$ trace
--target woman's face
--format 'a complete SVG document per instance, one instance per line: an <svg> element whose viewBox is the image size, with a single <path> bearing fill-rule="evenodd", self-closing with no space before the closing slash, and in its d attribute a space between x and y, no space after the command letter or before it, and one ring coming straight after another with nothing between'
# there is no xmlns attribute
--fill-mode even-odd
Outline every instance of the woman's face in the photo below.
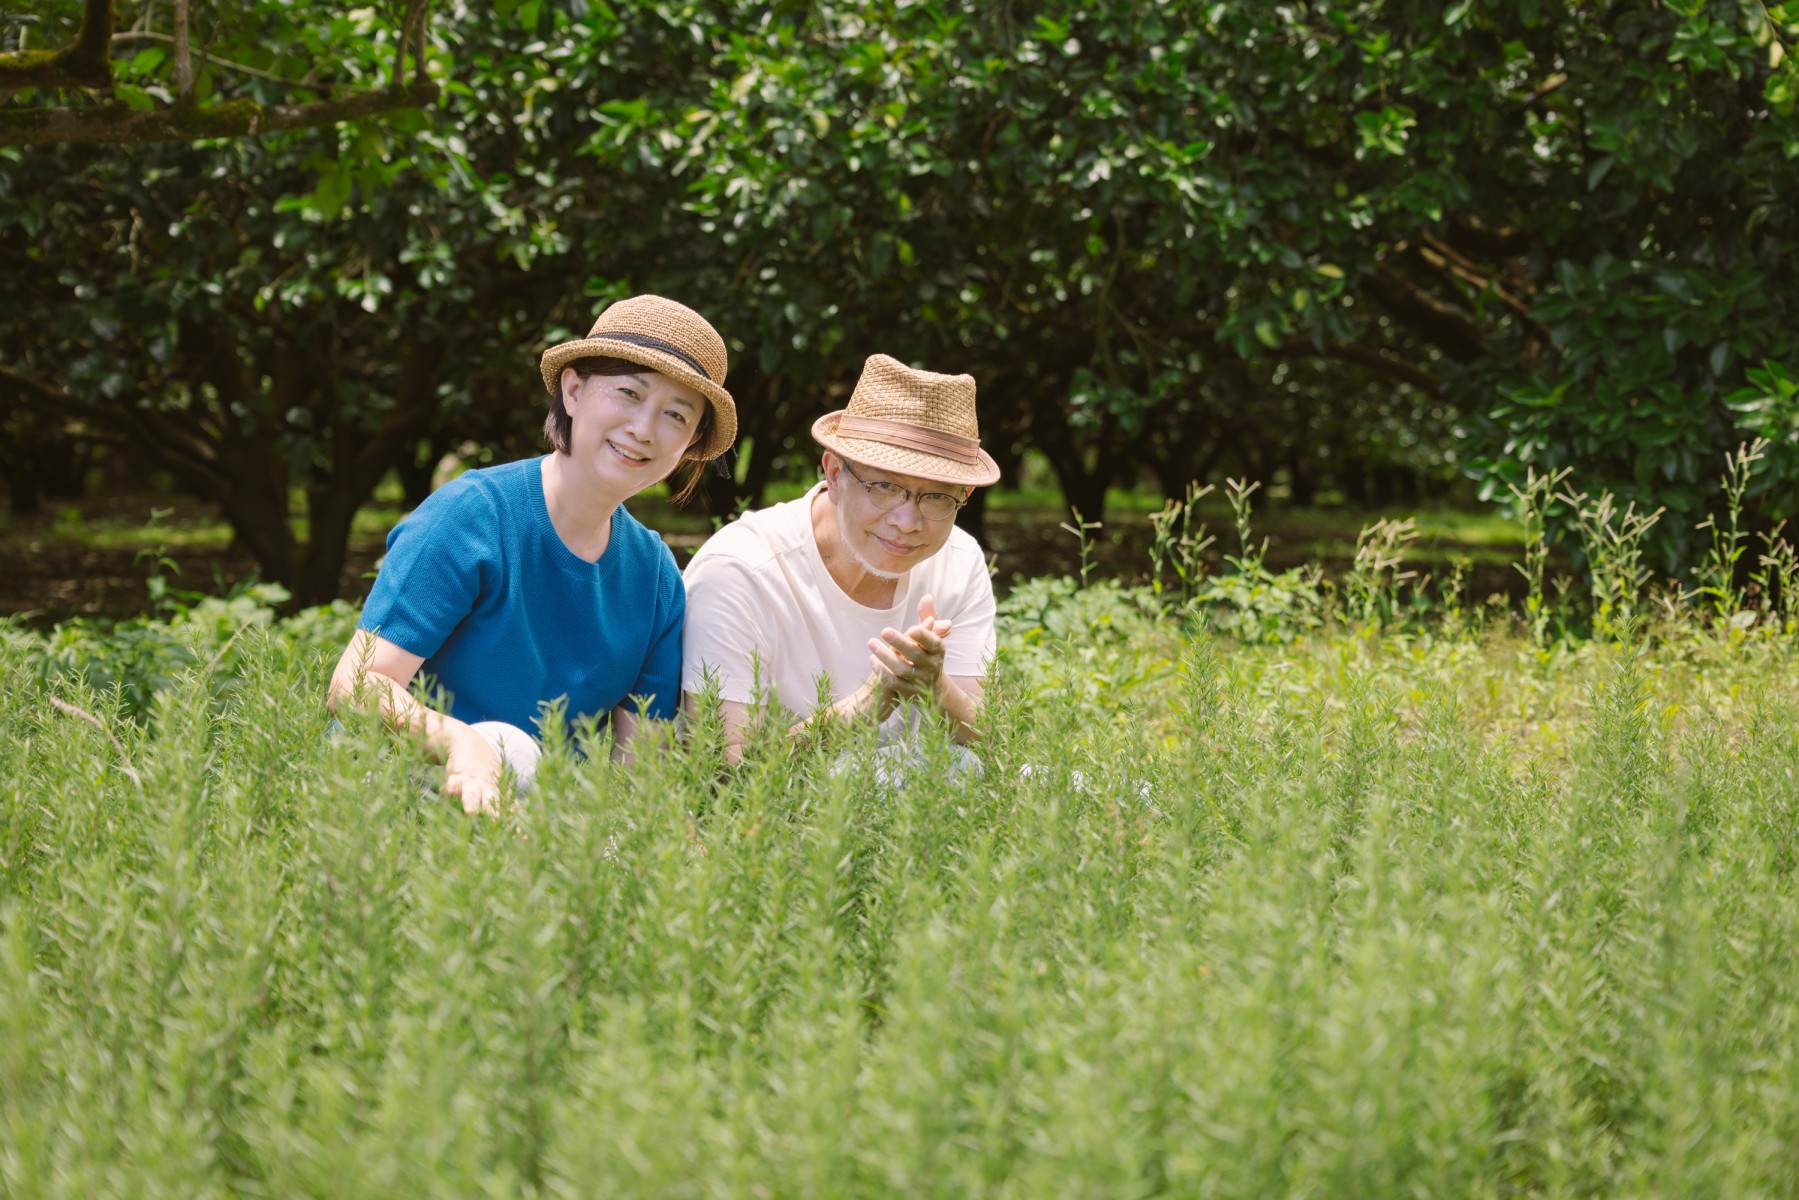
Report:
<svg viewBox="0 0 1799 1200"><path fill-rule="evenodd" d="M562 380L564 406L570 417L569 452L575 468L623 498L633 495L668 477L696 436L708 403L697 391L646 367L635 374L580 376L571 368L564 370Z"/></svg>

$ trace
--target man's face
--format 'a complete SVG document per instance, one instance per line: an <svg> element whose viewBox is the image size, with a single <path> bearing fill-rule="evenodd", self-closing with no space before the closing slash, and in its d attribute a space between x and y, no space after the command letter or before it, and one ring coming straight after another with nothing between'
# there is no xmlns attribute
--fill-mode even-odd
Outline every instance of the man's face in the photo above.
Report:
<svg viewBox="0 0 1799 1200"><path fill-rule="evenodd" d="M829 450L824 454L824 472L844 546L861 567L880 578L896 578L942 549L954 527L954 512L937 519L928 518L919 508L920 493L943 493L963 500L972 489L848 462ZM882 511L879 493L887 490L885 484L910 492L896 507Z"/></svg>

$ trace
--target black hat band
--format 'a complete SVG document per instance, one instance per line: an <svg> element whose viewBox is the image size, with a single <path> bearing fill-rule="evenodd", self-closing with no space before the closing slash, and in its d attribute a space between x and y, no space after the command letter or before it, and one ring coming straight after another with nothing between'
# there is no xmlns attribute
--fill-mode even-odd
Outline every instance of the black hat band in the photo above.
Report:
<svg viewBox="0 0 1799 1200"><path fill-rule="evenodd" d="M626 332L609 332L598 335L598 339L625 343L667 354L679 360L707 381L716 383L705 368L694 357L665 341L648 335Z"/></svg>

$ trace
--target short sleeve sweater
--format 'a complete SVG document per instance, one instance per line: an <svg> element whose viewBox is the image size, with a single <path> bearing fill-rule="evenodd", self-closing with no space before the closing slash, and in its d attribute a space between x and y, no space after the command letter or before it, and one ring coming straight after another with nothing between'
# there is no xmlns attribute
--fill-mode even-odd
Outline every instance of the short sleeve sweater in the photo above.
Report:
<svg viewBox="0 0 1799 1200"><path fill-rule="evenodd" d="M614 513L607 550L597 562L587 562L569 550L551 523L544 496L541 458L466 472L434 493L388 534L387 555L357 625L425 659L420 672L448 695L448 713L465 722L498 720L532 731L544 703L565 699L568 719L608 715L615 706L645 697L649 716L668 719L677 711L685 592L669 548L621 506Z"/></svg>

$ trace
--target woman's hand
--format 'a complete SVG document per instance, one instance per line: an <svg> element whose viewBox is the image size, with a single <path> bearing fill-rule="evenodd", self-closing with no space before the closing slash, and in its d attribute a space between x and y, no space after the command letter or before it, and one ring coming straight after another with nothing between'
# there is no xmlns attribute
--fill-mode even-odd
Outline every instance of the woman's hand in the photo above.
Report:
<svg viewBox="0 0 1799 1200"><path fill-rule="evenodd" d="M460 797L465 813L499 815L501 761L491 745L466 725L450 734L450 743L445 763L445 776L442 789L445 794Z"/></svg>
<svg viewBox="0 0 1799 1200"><path fill-rule="evenodd" d="M501 761L492 746L463 722L428 709L409 693L407 686L424 660L377 635L358 629L346 647L333 674L326 704L331 711L366 694L378 702L387 724L393 729L421 735L433 752L445 761L443 792L461 799L465 812L499 814Z"/></svg>

